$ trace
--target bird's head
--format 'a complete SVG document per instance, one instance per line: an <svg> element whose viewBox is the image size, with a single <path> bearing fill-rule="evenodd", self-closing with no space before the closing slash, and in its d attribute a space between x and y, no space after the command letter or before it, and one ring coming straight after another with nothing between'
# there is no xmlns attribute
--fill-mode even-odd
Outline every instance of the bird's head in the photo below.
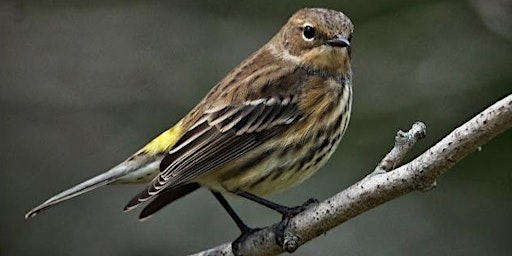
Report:
<svg viewBox="0 0 512 256"><path fill-rule="evenodd" d="M274 50L274 54L303 66L317 70L338 73L346 73L350 72L350 68L351 40L354 27L351 21L346 15L341 12L327 9L317 8L305 8L294 13L276 36L271 42L271 46Z"/></svg>

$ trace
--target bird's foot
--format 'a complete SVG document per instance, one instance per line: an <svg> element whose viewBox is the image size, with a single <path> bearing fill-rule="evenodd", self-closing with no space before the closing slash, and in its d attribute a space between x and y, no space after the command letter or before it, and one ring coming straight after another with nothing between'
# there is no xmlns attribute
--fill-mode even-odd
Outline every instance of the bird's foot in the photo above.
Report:
<svg viewBox="0 0 512 256"><path fill-rule="evenodd" d="M231 246L232 248L233 255L237 256L242 254L239 253L242 244L250 235L261 230L260 228L251 228L247 226L246 226L242 229L241 230L241 234L238 238L233 241Z"/></svg>
<svg viewBox="0 0 512 256"><path fill-rule="evenodd" d="M282 212L282 219L280 223L276 227L275 231L274 231L277 244L288 252L293 252L299 247L299 243L295 237L291 237L290 235L286 233L286 229L287 229L290 221L293 217L302 212L308 208L312 205L316 204L320 201L314 198L311 198L301 205L294 207L290 207Z"/></svg>

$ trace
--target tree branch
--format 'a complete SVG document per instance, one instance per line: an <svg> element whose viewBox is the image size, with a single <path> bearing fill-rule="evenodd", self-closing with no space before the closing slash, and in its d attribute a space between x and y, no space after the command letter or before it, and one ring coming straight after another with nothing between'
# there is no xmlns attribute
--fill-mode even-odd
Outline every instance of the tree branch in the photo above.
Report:
<svg viewBox="0 0 512 256"><path fill-rule="evenodd" d="M277 224L265 228L250 235L240 246L239 255L276 255L286 251L293 252L301 245L352 218L379 205L412 191L425 191L435 187L436 179L463 158L480 147L494 137L512 127L512 93L491 106L464 124L454 130L435 145L410 162L395 169L406 154L418 140L425 136L426 128L422 122L416 122L408 132L399 131L395 139L395 144L392 150L386 155L373 172L352 186L318 204L311 207L291 219L284 234L283 248L279 247L276 242L275 231ZM233 255L230 242L211 249L193 255L196 256Z"/></svg>

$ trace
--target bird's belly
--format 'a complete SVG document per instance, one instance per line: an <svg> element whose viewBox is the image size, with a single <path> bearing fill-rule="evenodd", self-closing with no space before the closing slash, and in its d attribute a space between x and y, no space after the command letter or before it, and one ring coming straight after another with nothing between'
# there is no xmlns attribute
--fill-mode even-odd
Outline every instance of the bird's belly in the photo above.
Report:
<svg viewBox="0 0 512 256"><path fill-rule="evenodd" d="M325 100L335 107L327 108L333 111L324 111L316 115L310 115L294 125L281 136L272 138L267 142L245 155L214 170L203 176L198 177L195 181L213 190L221 192L229 192L246 191L260 196L277 192L301 183L312 175L327 162L339 144L349 122L351 105L351 85L346 84L337 102L332 104L332 99L326 96Z"/></svg>
<svg viewBox="0 0 512 256"><path fill-rule="evenodd" d="M260 149L217 170L197 180L201 184L213 190L222 192L226 191L230 192L245 191L261 196L281 191L292 187L299 184L310 177L327 162L337 147L341 139L344 127L341 121L340 125L327 134L311 136L308 140L302 140L299 145L283 146L279 143L280 147L275 147L274 144L264 144Z"/></svg>

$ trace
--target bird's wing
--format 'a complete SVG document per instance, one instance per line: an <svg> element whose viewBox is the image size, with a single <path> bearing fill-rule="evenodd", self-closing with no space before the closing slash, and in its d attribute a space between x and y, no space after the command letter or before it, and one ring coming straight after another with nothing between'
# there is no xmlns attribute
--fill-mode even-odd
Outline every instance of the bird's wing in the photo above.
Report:
<svg viewBox="0 0 512 256"><path fill-rule="evenodd" d="M128 203L124 210L133 209L139 204L154 197L167 188L181 185L190 182L195 178L207 173L253 149L284 129L295 120L299 118L300 114L297 95L290 95L286 96L274 96L248 101L235 105L228 105L207 110L198 120L180 139L169 153L162 160L160 168L162 172L151 183L148 187Z"/></svg>
<svg viewBox="0 0 512 256"><path fill-rule="evenodd" d="M165 189L160 192L156 198L146 205L139 215L139 219L143 220L150 217L153 214L158 211L165 206L182 197L194 191L201 186L197 183L190 183L171 188Z"/></svg>

